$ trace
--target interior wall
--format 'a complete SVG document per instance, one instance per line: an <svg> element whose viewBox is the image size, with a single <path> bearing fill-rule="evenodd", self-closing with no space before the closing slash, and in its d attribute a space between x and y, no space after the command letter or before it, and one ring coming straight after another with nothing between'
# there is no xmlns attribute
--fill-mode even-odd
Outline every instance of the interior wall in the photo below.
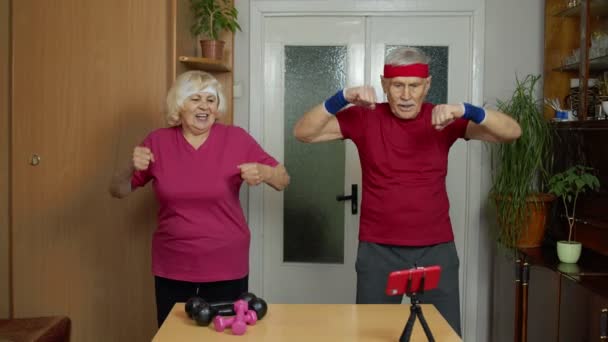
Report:
<svg viewBox="0 0 608 342"><path fill-rule="evenodd" d="M521 78L528 74L542 74L544 49L544 0L486 0L484 84L484 102L490 107L495 108L496 99L507 99L513 93L516 75ZM488 299L478 311L478 315L489 314L491 318L491 339L484 331L482 336L488 336L487 340L499 342L513 340L514 290L514 266L510 259L497 249L493 233L495 220L492 210L486 206L481 215L481 232L486 232L481 238L480 258L484 261L482 272L488 274L487 280L492 282L492 294L479 294ZM486 199L491 187L489 148L483 148L483 164L486 171L482 175L482 191ZM537 92L539 98L543 97L540 87ZM484 255L494 255L489 259Z"/></svg>
<svg viewBox="0 0 608 342"><path fill-rule="evenodd" d="M486 0L485 64L484 69L485 74L484 91L484 96L488 104L494 105L497 99L504 99L510 96L514 88L516 74L520 78L528 74L542 74L543 70L544 42L544 0L513 0L509 1L493 0ZM542 98L542 89L537 89L538 96ZM517 25L513 24L516 18Z"/></svg>
<svg viewBox="0 0 608 342"><path fill-rule="evenodd" d="M9 275L9 215L8 202L9 194L8 190L9 180L8 168L9 152L9 87L9 62L10 44L9 0L0 0L0 190L0 301L0 318L7 318L9 315L9 284L10 280Z"/></svg>

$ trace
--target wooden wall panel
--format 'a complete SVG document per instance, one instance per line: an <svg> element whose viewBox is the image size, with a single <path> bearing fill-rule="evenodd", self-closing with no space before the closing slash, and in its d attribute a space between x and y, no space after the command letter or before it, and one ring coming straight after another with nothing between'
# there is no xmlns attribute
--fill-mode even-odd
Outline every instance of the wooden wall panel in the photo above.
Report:
<svg viewBox="0 0 608 342"><path fill-rule="evenodd" d="M14 317L65 314L72 319L72 341L149 341L156 330L153 279L150 269L150 241L156 222L156 204L149 187L123 200L111 199L106 188L116 165L127 163L133 147L141 141L150 130L164 125L164 103L172 67L171 38L169 26L170 3L164 0L107 0L103 1L63 0L50 2L46 0L13 0L14 67L12 137L13 207L12 248ZM31 166L29 162L33 153L42 156L39 166Z"/></svg>
<svg viewBox="0 0 608 342"><path fill-rule="evenodd" d="M174 77L188 70L188 69L184 64L177 62L177 56L200 56L200 47L197 47L197 43L190 33L190 26L193 21L193 17L189 8L189 0L171 0L174 7L175 28L174 32L175 38L174 37L175 45L175 55L173 60L176 64Z"/></svg>
<svg viewBox="0 0 608 342"><path fill-rule="evenodd" d="M9 14L9 0L0 0L0 318L5 318L9 317L9 283L10 279L9 266L9 174L9 112L10 108L9 97L9 68L10 40L9 31L10 27Z"/></svg>

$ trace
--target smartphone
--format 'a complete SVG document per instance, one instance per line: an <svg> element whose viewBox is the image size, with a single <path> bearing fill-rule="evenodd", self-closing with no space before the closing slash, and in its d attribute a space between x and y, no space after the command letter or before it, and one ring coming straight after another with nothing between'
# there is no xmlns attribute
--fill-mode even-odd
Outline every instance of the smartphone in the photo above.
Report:
<svg viewBox="0 0 608 342"><path fill-rule="evenodd" d="M386 294L390 296L397 295L402 295L409 291L413 293L418 293L424 290L425 291L437 288L440 279L441 267L437 265L433 266L425 267L419 267L410 269L395 271L390 273L387 281ZM423 289L421 287L421 280L424 276L425 280ZM407 284L411 278L411 287L408 289Z"/></svg>

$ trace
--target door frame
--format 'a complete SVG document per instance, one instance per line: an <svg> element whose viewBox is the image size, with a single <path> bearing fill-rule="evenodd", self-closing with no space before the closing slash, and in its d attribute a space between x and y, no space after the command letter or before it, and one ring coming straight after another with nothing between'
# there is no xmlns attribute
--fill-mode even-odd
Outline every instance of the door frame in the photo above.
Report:
<svg viewBox="0 0 608 342"><path fill-rule="evenodd" d="M264 52L264 18L275 16L413 16L467 16L471 19L472 65L470 100L474 103L483 103L483 75L485 20L485 0L479 0L429 0L425 1L411 0L379 2L383 8L378 8L379 1L355 0L327 1L277 1L267 0L261 1L251 0L250 5L250 75L249 132L264 148L265 144L263 134L264 120L263 88ZM480 268L488 269L484 260L491 258L490 249L485 247L480 248L481 214L485 207L482 201L486 196L482 192L482 178L490 173L489 165L483 161L482 142L470 140L467 144L467 172L466 215L464 253L460 256L463 278L463 296L461 300L463 341L485 341L489 335L489 309L491 274L480 274ZM263 212L265 199L262 187L250 187L248 197L248 221L251 232L250 273L249 279L250 289L263 297L264 225Z"/></svg>

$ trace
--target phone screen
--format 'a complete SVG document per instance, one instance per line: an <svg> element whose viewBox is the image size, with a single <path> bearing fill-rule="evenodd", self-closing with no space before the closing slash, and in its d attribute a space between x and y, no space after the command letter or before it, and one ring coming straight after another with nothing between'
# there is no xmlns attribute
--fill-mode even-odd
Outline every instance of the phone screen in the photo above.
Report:
<svg viewBox="0 0 608 342"><path fill-rule="evenodd" d="M441 266L430 266L428 267L419 267L410 269L395 271L390 273L388 278L386 290L386 295L401 295L407 292L415 293L430 290L437 288L440 278ZM425 279L424 284L424 288L421 288L423 275ZM408 282L412 282L410 287L408 290Z"/></svg>

